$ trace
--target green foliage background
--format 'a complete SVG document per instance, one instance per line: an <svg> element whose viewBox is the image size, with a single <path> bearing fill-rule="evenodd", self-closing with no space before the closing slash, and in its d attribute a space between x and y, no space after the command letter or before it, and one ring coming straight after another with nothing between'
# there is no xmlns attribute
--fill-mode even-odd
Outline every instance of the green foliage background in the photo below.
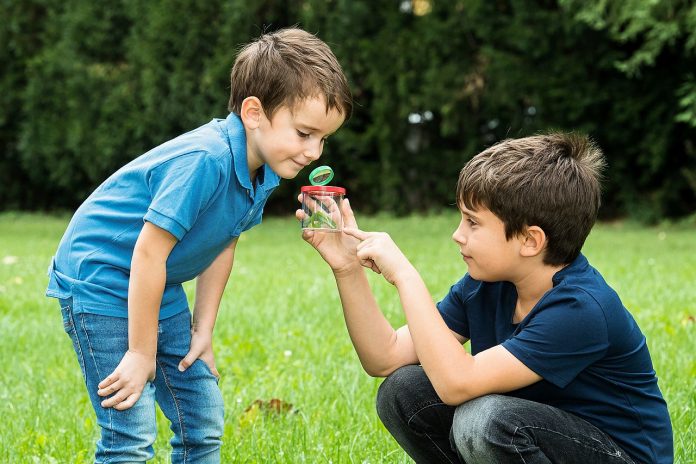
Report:
<svg viewBox="0 0 696 464"><path fill-rule="evenodd" d="M227 113L230 69L239 46L266 31L297 24L329 42L348 74L357 105L352 119L327 145L323 161L335 167L335 183L346 186L353 201L363 212L386 210L400 214L435 209L451 204L458 170L472 155L500 139L527 135L554 128L589 132L609 158L603 216L628 216L648 222L693 214L696 209L696 6L688 0L636 0L613 2L606 0L418 0L411 1L323 0L234 0L201 2L192 0L125 0L106 2L87 0L2 0L0 8L0 209L39 209L74 208L112 171L157 144ZM268 207L286 213L295 209L295 192L306 176L283 184Z"/></svg>

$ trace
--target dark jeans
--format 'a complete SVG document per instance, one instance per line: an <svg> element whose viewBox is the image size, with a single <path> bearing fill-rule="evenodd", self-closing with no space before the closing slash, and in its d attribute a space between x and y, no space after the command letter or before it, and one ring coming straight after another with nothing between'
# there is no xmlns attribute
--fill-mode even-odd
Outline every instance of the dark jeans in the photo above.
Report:
<svg viewBox="0 0 696 464"><path fill-rule="evenodd" d="M571 414L544 404L502 395L486 395L455 407L444 404L437 395L421 366L410 365L398 369L381 384L377 398L377 408L380 419L402 448L418 463L464 463L468 464L523 463L631 464L635 462L605 434L593 425Z"/></svg>

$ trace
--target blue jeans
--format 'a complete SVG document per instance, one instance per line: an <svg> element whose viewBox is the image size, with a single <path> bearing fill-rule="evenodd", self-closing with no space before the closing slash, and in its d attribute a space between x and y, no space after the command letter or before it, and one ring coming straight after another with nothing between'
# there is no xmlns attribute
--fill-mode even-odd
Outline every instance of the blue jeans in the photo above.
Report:
<svg viewBox="0 0 696 464"><path fill-rule="evenodd" d="M132 408L122 411L102 407L100 403L104 398L97 395L97 384L115 369L128 349L128 319L72 311L72 300L60 300L65 330L72 340L101 432L96 451L95 463L143 462L154 457L153 444L157 434L155 401L170 421L174 435L171 441L172 450L171 463L219 463L224 411L222 396L215 377L203 361L197 360L184 372L178 372L178 364L189 350L191 338L191 314L186 311L159 322L155 380L145 385L142 395Z"/></svg>
<svg viewBox="0 0 696 464"><path fill-rule="evenodd" d="M380 386L377 398L377 408L380 419L402 448L418 463L454 463L477 464L503 463L634 464L633 460L608 436L590 423L565 411L540 403L502 395L489 395L474 399L456 407L446 405L440 400L421 366L409 365L396 370Z"/></svg>

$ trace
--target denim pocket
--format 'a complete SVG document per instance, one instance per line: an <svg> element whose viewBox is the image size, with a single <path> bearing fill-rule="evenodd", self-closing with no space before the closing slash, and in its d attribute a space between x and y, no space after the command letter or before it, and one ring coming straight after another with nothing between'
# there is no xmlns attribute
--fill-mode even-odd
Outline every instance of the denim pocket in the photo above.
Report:
<svg viewBox="0 0 696 464"><path fill-rule="evenodd" d="M69 304L61 304L61 309L64 331L69 335L74 332L74 326L72 314L72 305L68 303Z"/></svg>
<svg viewBox="0 0 696 464"><path fill-rule="evenodd" d="M65 305L61 304L61 310L63 322L63 326L65 331L71 339L74 350L77 356L80 367L84 379L86 379L85 367L83 351L76 332L74 322L74 317L71 304L67 304Z"/></svg>
<svg viewBox="0 0 696 464"><path fill-rule="evenodd" d="M211 369L206 362L199 358L193 363L200 363L200 364L209 375L214 378L217 384L219 384L219 378L213 373Z"/></svg>

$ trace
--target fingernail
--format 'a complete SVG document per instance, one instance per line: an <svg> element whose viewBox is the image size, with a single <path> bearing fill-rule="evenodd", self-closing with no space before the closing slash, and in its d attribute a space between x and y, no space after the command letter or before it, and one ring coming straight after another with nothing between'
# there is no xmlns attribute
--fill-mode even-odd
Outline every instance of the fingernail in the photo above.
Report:
<svg viewBox="0 0 696 464"><path fill-rule="evenodd" d="M185 369L181 364L180 366L179 364L178 369L180 372L184 372L185 370Z"/></svg>

